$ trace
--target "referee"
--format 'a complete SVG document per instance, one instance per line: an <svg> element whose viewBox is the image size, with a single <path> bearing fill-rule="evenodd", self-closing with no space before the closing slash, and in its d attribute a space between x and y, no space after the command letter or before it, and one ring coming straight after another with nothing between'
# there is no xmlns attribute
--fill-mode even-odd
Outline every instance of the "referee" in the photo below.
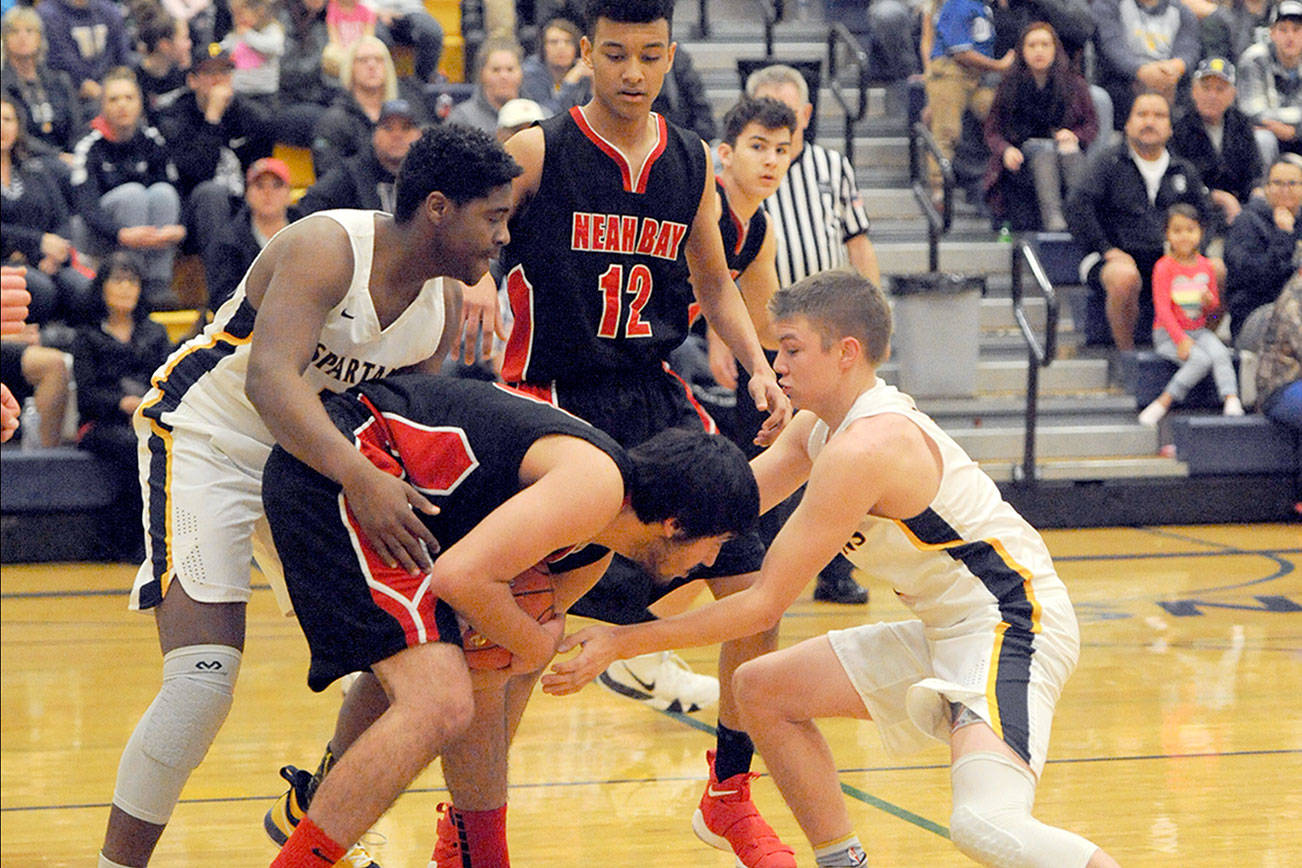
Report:
<svg viewBox="0 0 1302 868"><path fill-rule="evenodd" d="M771 65L751 73L744 88L749 97L771 97L788 105L796 113L797 127L792 139L793 158L789 170L776 191L763 204L775 228L778 284L785 288L819 271L850 266L879 286L880 271L875 250L868 236L869 223L855 179L853 166L846 156L803 139L813 112L807 81L799 71L788 65ZM819 573L814 599L850 604L866 604L869 593L852 579L850 562L839 555Z"/></svg>

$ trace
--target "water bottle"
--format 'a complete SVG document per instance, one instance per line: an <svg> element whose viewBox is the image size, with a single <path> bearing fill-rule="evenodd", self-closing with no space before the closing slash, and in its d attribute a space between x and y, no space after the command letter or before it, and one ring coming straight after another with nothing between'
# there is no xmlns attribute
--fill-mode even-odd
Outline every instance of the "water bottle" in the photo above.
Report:
<svg viewBox="0 0 1302 868"><path fill-rule="evenodd" d="M998 237L998 241L1002 243L1012 243L1013 239L1013 236L1009 222L1004 222L999 229Z"/></svg>
<svg viewBox="0 0 1302 868"><path fill-rule="evenodd" d="M452 96L445 92L439 94L436 99L435 106L435 115L441 121L445 121L453 108L454 101Z"/></svg>
<svg viewBox="0 0 1302 868"><path fill-rule="evenodd" d="M24 401L20 419L21 448L23 452L31 452L40 448L40 414L33 397L27 397Z"/></svg>

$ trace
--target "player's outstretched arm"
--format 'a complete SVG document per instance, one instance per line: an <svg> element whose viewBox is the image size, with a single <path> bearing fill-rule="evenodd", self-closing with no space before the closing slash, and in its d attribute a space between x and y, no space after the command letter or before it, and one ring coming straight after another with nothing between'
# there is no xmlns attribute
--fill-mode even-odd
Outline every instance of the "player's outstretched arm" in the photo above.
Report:
<svg viewBox="0 0 1302 868"><path fill-rule="evenodd" d="M329 311L344 298L353 270L351 247L344 229L329 218L308 218L283 231L251 270L248 280L249 301L257 310L244 391L278 443L302 461L342 485L350 507L378 554L390 565L398 564L413 574L430 565L426 548L437 551L437 542L412 510L435 511L435 507L410 485L378 469L361 455L331 422L316 392L302 376L311 360Z"/></svg>

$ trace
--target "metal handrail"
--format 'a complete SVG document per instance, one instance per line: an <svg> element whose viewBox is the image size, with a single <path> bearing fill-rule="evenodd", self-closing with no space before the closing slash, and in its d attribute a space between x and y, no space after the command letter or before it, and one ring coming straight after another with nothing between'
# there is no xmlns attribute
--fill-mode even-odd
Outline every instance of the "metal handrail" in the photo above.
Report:
<svg viewBox="0 0 1302 868"><path fill-rule="evenodd" d="M929 260L929 272L939 271L939 241L941 236L948 233L952 225L953 215L953 194L957 184L951 160L943 156L930 131L925 124L918 122L912 126L909 137L909 160L911 188L915 199L928 223ZM925 178L923 150L929 153L939 166L942 180L942 208L938 211L932 199L930 185Z"/></svg>
<svg viewBox="0 0 1302 868"><path fill-rule="evenodd" d="M845 155L854 164L854 127L866 116L868 105L868 56L859 42L842 22L833 22L829 28L827 40L827 55L828 89L845 114ZM857 111L853 111L843 94L838 72L838 43L847 50L847 54L857 73L856 79L858 92Z"/></svg>
<svg viewBox="0 0 1302 868"><path fill-rule="evenodd" d="M1021 480L1032 484L1036 481L1035 440L1038 412L1039 369L1050 365L1055 358L1059 313L1059 300L1033 245L1024 238L1016 238L1011 253L1011 297L1015 319L1027 345L1028 365L1023 462L1020 476ZM1023 302L1023 263L1029 269L1036 286L1045 299L1046 307L1045 335L1042 343L1036 336Z"/></svg>

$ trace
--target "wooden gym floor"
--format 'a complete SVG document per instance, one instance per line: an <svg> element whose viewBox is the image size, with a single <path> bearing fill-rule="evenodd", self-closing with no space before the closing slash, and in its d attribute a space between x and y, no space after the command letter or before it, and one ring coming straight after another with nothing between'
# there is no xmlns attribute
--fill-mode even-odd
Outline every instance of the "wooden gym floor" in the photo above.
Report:
<svg viewBox="0 0 1302 868"><path fill-rule="evenodd" d="M1297 524L1073 530L1045 533L1080 615L1083 644L1080 664L1059 706L1050 758L1038 794L1037 815L1095 839L1128 866L1290 866L1302 864L1302 536ZM124 610L129 567L76 564L5 566L0 580L2 753L0 765L0 863L6 866L91 865L102 834L120 750L157 687L160 660L152 620ZM701 789L713 715L668 716L593 686L567 700L537 694L513 749L509 833L516 866L730 866L731 858L696 842L688 823ZM153 861L158 866L261 866L276 852L261 830L262 814L283 787L276 770L283 763L314 766L332 724L339 692L314 695L305 688L306 648L296 624L277 615L269 591L254 593L240 686L231 715L204 763L192 777ZM945 839L949 811L947 755L941 746L902 760L886 756L871 725L836 721L826 725L856 825L874 866L970 865ZM435 805L445 797L436 763L372 832L373 853L386 868L424 868L432 845ZM866 609L800 601L782 621L783 644L862 621L905 617L885 583L871 581L872 601ZM807 866L813 857L768 777L753 786L757 804ZM713 651L697 649L683 655L700 671L714 671Z"/></svg>

